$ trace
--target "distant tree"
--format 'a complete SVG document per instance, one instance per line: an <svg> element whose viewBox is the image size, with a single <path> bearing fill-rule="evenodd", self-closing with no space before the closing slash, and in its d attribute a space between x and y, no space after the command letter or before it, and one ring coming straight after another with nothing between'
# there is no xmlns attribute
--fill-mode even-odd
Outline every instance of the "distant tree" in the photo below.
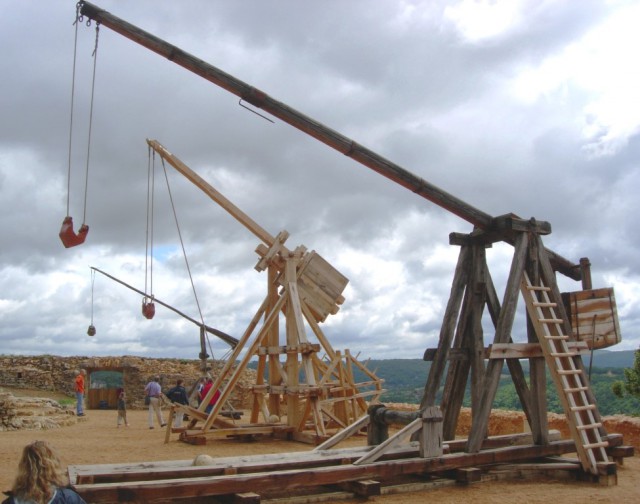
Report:
<svg viewBox="0 0 640 504"><path fill-rule="evenodd" d="M624 381L617 381L612 384L612 392L618 397L623 397L626 393L640 399L640 349L635 351L634 360L633 368L626 368L623 370L625 379Z"/></svg>

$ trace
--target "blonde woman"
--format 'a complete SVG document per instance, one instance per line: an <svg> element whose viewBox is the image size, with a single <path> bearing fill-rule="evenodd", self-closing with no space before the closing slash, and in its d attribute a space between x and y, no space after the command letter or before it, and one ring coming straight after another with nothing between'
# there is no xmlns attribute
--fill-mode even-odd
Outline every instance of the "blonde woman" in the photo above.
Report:
<svg viewBox="0 0 640 504"><path fill-rule="evenodd" d="M4 500L2 504L86 504L84 500L74 491L66 487L66 483L62 475L60 460L51 447L44 441L36 441L24 447L18 466L18 473L8 499Z"/></svg>

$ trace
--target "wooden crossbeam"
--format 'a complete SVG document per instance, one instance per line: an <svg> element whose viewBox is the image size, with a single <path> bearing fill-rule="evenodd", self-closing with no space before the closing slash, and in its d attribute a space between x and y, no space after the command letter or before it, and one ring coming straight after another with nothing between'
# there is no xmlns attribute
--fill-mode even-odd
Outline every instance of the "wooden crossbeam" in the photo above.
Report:
<svg viewBox="0 0 640 504"><path fill-rule="evenodd" d="M413 458L398 460L390 460L357 466L352 464L335 466L228 475L162 479L158 480L84 484L77 484L73 487L87 502L140 501L151 501L160 499L185 498L235 494L245 492L248 488L257 489L262 493L297 489L312 486L337 484L370 479L375 480L391 480L399 475L416 474L427 474L465 467L471 467L558 455L572 452L575 448L573 441L566 440L551 443L545 446L537 446L509 447L483 451L474 454L462 453L455 453L432 459Z"/></svg>

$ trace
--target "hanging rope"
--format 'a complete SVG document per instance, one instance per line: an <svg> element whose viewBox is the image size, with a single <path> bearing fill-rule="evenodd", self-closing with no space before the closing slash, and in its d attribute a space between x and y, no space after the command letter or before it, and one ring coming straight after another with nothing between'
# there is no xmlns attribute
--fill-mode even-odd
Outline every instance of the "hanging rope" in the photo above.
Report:
<svg viewBox="0 0 640 504"><path fill-rule="evenodd" d="M87 333L89 336L93 336L97 333L94 324L94 290L95 276L95 272L92 268L91 273L91 322L88 328Z"/></svg>
<svg viewBox="0 0 640 504"><path fill-rule="evenodd" d="M69 131L68 154L67 192L66 209L66 215L69 216L70 212L70 191L71 169L72 145L72 140L74 108L75 86L75 80L77 56L77 48L78 26L81 17L79 12L80 10L80 3L78 3L76 7L77 10L76 15L76 19L73 24L75 25L74 46L72 72L72 80L70 106L70 124Z"/></svg>
<svg viewBox="0 0 640 504"><path fill-rule="evenodd" d="M93 111L94 106L95 86L96 78L97 56L99 36L99 30L100 24L98 21L96 25L95 44L92 56L94 60L92 76L92 83L90 105L88 135L87 150L85 174L84 208L83 213L83 226L85 225L87 204L89 170L91 146Z"/></svg>
<svg viewBox="0 0 640 504"><path fill-rule="evenodd" d="M146 235L145 258L145 287L144 292L150 295L143 298L142 307L142 313L148 319L152 319L155 314L155 305L153 302L154 297L153 292L153 250L154 210L155 176L155 152L149 146L148 151L148 165L147 188L147 212Z"/></svg>
<svg viewBox="0 0 640 504"><path fill-rule="evenodd" d="M73 126L77 53L78 24L83 21L83 17L80 13L81 3L76 4L76 18L74 22L75 27L74 42L74 49L72 71L70 118L68 152L67 190L66 215L60 230L59 236L64 246L68 248L82 244L85 240L90 228L86 224L86 216L88 192L88 182L92 123L95 89L97 58L97 52L99 36L99 27L100 23L96 23L96 33L95 46L92 55L94 59L92 80L91 101L89 119L89 129L87 147L87 155L85 175L84 201L83 210L83 219L82 224L76 235L73 229L73 220L70 214L71 169ZM90 26L90 19L86 24Z"/></svg>
<svg viewBox="0 0 640 504"><path fill-rule="evenodd" d="M186 251L181 232L178 218L171 190L164 158L161 157L164 175L174 218L185 262L198 311L203 328L205 324L198 296L195 287ZM210 341L206 332L204 334L208 344L211 357L214 358L214 356Z"/></svg>

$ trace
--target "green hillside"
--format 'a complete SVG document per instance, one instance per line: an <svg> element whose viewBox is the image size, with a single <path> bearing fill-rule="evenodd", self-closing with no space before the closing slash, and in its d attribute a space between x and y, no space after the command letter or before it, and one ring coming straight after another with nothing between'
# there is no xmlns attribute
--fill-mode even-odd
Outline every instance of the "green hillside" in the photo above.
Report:
<svg viewBox="0 0 640 504"><path fill-rule="evenodd" d="M640 415L640 400L632 397L617 398L611 391L612 382L624 379L623 368L632 368L635 351L615 351L599 350L594 352L592 365L590 356L585 356L584 361L585 368L590 375L590 379L601 415L621 414L632 415ZM387 390L381 398L382 402L419 404L429 372L430 363L419 359L387 359L383 360L369 360L366 367L385 381L383 387ZM494 404L494 409L521 410L521 405L506 365L503 368L499 387ZM549 412L563 413L553 382L548 378L547 383ZM355 377L356 381L367 381L363 373L356 372ZM470 406L470 399L468 390L463 405ZM528 361L522 361L523 368L528 376Z"/></svg>
<svg viewBox="0 0 640 504"><path fill-rule="evenodd" d="M591 384L602 415L622 414L633 415L640 415L640 400L632 397L617 398L611 391L612 382L624 379L623 369L633 366L634 351L612 351L601 350L594 352L593 363L590 368L590 356L584 358L585 369L591 374ZM383 402L419 403L429 371L430 363L417 359L397 359L393 360L370 360L367 367L375 371L377 375L385 380L384 388L388 390L382 397ZM494 404L495 409L521 410L521 405L506 365L502 369L501 380ZM547 383L549 411L561 413L562 408L552 381L548 378ZM471 405L468 391L464 401L465 406ZM523 361L523 367L528 374L528 361Z"/></svg>

